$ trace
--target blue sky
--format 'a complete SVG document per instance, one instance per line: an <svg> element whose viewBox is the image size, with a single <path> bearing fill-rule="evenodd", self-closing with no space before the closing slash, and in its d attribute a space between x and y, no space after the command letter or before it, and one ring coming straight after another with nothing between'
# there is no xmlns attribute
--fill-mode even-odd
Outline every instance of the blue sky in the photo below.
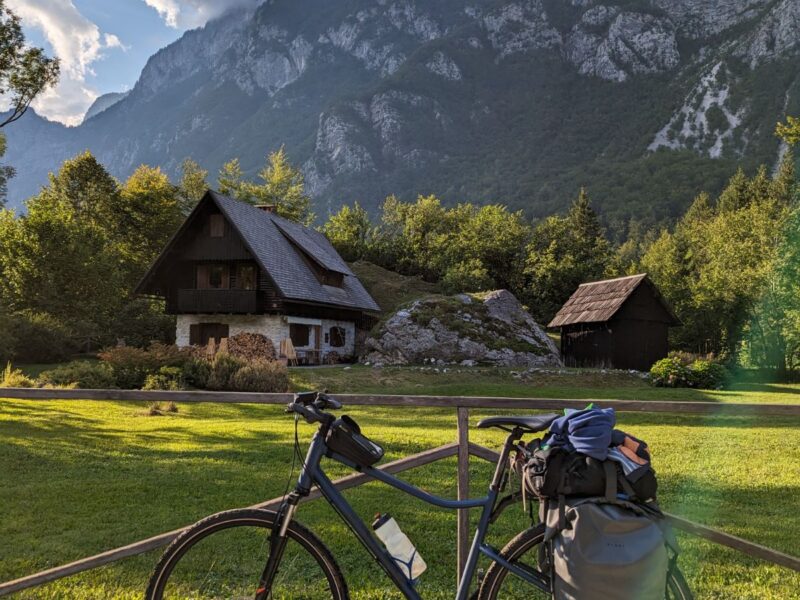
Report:
<svg viewBox="0 0 800 600"><path fill-rule="evenodd" d="M148 6L141 0L73 0L73 3L80 13L99 27L100 31L112 33L118 37L125 48L108 49L92 66L95 75L88 74L87 81L99 94L117 91L123 91L132 87L148 58L159 49L167 45L179 37L183 30L168 26L163 18L153 8ZM26 39L33 45L46 48L52 56L53 50L40 28L24 24Z"/></svg>
<svg viewBox="0 0 800 600"><path fill-rule="evenodd" d="M28 43L45 48L49 55L59 56L62 64L61 78L58 86L40 95L33 106L38 113L50 119L70 125L79 124L83 115L97 96L105 93L128 90L134 85L148 58L158 50L180 37L187 29L200 26L234 5L253 4L259 0L7 0L7 6L21 17Z"/></svg>

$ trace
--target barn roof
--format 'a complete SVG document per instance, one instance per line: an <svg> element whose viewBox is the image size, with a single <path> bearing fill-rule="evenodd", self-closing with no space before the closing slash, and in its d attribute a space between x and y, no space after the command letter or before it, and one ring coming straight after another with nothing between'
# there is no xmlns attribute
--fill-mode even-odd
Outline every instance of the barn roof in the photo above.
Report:
<svg viewBox="0 0 800 600"><path fill-rule="evenodd" d="M604 322L610 320L622 307L640 285L648 285L652 290L656 298L668 316L668 321L677 326L680 322L655 286L648 278L646 273L635 275L581 284L550 322L548 327L558 327L571 324Z"/></svg>
<svg viewBox="0 0 800 600"><path fill-rule="evenodd" d="M270 212L209 190L194 211L207 202L213 201L239 235L254 258L273 281L279 292L286 299L303 302L333 305L360 310L377 312L381 309L323 234L315 230L290 221ZM324 269L342 274L343 279L342 288L322 284L308 265L303 255ZM190 216L165 249L138 288L142 289L150 274L155 272L173 244L179 239L194 215Z"/></svg>

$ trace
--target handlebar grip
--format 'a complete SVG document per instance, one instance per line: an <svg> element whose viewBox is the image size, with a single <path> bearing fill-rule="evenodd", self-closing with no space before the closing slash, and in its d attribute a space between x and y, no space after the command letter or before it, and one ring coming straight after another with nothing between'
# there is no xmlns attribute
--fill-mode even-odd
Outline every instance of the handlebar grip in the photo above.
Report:
<svg viewBox="0 0 800 600"><path fill-rule="evenodd" d="M324 393L319 393L319 399L323 401L326 408L334 409L334 410L342 408L342 403L334 398Z"/></svg>

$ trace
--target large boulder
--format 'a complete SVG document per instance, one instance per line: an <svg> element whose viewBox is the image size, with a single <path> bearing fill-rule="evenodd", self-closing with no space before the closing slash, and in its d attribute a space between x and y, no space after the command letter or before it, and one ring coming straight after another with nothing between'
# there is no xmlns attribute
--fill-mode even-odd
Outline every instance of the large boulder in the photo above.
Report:
<svg viewBox="0 0 800 600"><path fill-rule="evenodd" d="M502 366L532 367L561 365L558 349L542 328L523 307L513 294L504 289L481 294L448 296L435 296L418 300L400 309L383 322L367 340L364 361L372 364L397 365L431 363L490 364Z"/></svg>

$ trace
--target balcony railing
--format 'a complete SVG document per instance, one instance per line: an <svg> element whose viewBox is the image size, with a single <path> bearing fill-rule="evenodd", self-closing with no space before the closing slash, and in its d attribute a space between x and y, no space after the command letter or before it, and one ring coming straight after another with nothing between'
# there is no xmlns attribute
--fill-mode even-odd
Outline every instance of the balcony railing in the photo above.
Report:
<svg viewBox="0 0 800 600"><path fill-rule="evenodd" d="M240 314L256 313L258 308L257 291L253 290L207 289L182 289L178 291L177 312L182 313L217 313Z"/></svg>

